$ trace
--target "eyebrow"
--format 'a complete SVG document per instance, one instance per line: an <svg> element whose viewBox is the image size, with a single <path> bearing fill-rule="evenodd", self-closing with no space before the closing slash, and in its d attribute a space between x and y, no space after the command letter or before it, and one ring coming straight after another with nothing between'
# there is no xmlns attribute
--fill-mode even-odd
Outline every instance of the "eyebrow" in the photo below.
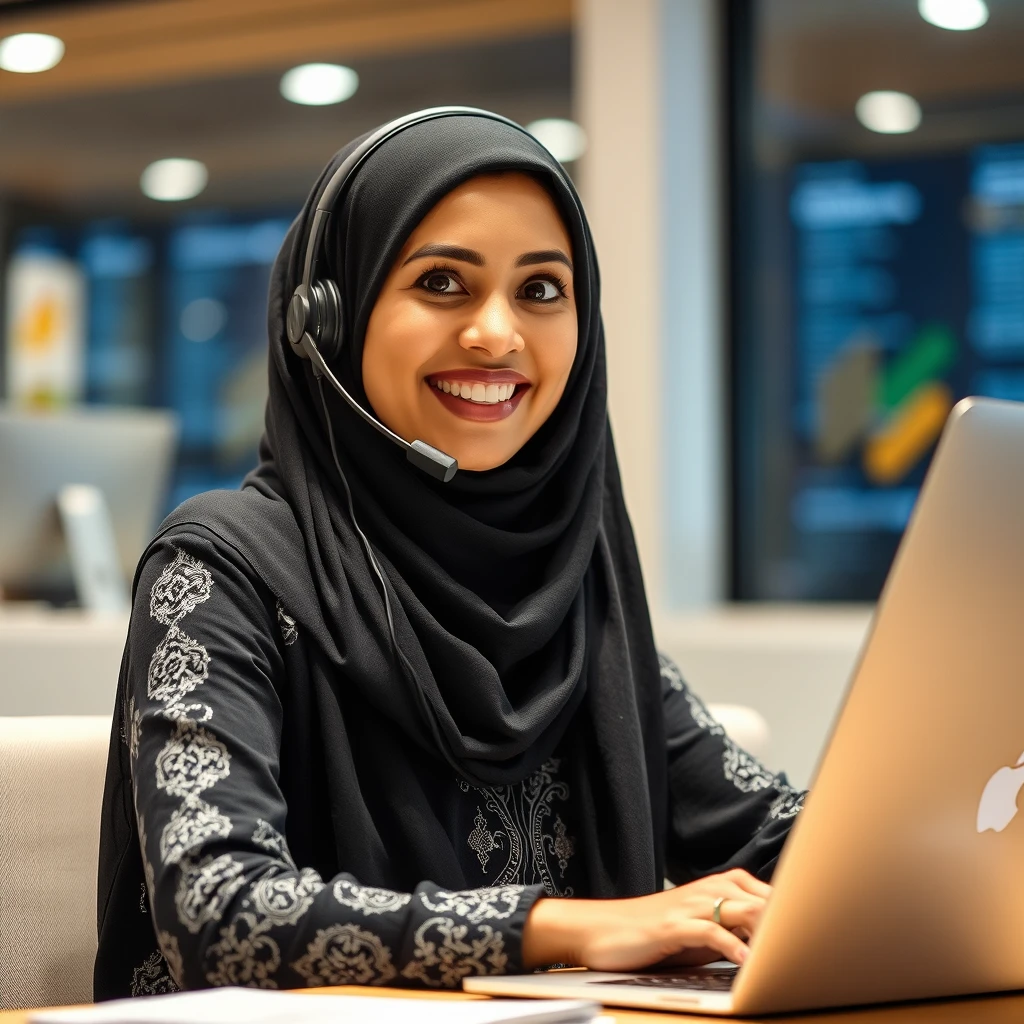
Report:
<svg viewBox="0 0 1024 1024"><path fill-rule="evenodd" d="M427 257L442 257L468 263L475 266L485 266L485 260L482 254L478 251L459 246L441 243L429 243L422 246L414 252L403 262L403 266L417 259ZM572 271L573 265L569 257L559 249L529 251L522 254L516 259L514 266L521 267L551 262L561 262Z"/></svg>

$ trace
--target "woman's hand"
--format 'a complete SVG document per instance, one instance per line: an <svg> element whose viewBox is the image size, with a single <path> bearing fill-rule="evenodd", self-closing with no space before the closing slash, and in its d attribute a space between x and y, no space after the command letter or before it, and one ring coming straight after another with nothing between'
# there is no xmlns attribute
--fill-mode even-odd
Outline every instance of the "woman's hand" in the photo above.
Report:
<svg viewBox="0 0 1024 1024"><path fill-rule="evenodd" d="M523 966L530 969L554 963L567 963L603 971L632 971L658 964L701 964L724 958L741 964L749 953L744 939L754 935L772 888L743 870L735 869L671 889L642 897L606 900L540 899L530 911L523 933ZM720 924L713 922L715 901L721 897Z"/></svg>

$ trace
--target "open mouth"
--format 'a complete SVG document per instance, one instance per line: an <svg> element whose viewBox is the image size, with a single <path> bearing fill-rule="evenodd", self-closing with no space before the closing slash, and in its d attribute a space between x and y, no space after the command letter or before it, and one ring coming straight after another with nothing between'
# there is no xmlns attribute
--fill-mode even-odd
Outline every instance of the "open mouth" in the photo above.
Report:
<svg viewBox="0 0 1024 1024"><path fill-rule="evenodd" d="M510 371L483 372L457 371L457 372L433 374L426 378L426 383L446 408L462 418L480 421L500 420L512 415L531 386L530 382L520 374Z"/></svg>

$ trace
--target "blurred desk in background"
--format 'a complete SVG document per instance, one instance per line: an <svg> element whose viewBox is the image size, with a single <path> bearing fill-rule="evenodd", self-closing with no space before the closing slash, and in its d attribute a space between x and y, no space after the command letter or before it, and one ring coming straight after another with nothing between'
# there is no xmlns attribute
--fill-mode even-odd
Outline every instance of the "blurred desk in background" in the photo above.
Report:
<svg viewBox="0 0 1024 1024"><path fill-rule="evenodd" d="M748 605L695 611L655 621L655 633L660 647L676 660L689 684L707 702L746 704L762 713L772 733L763 759L772 770L786 770L795 785L806 785L842 696L870 621L871 607ZM93 617L81 612L0 604L0 716L61 714L66 715L111 714L128 618Z"/></svg>
<svg viewBox="0 0 1024 1024"><path fill-rule="evenodd" d="M56 610L33 605L0 604L0 716L59 715L112 715L120 661L128 624L127 616L93 616L78 610Z"/></svg>

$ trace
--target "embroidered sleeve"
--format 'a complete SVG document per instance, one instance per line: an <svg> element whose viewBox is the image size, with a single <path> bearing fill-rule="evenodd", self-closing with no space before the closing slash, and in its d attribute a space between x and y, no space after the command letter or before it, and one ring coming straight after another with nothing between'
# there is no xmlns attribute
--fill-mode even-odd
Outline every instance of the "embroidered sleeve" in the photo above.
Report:
<svg viewBox="0 0 1024 1024"><path fill-rule="evenodd" d="M666 862L670 880L677 883L738 866L766 879L771 873L793 821L801 808L806 794L791 787L783 773L773 773L740 747L729 736L685 682L676 664L665 655L659 655L665 714L669 780L669 832Z"/></svg>
<svg viewBox="0 0 1024 1024"><path fill-rule="evenodd" d="M463 977L519 970L522 924L541 886L507 885L452 893L425 881L410 893L365 886L347 873L328 880L293 858L284 832L288 809L278 781L282 710L273 682L283 670L281 649L299 639L298 627L283 608L209 542L177 534L145 565L136 599L129 649L131 668L124 718L147 899L158 949L135 972L145 983L132 989L150 991L230 985L278 988L341 984L458 987Z"/></svg>

